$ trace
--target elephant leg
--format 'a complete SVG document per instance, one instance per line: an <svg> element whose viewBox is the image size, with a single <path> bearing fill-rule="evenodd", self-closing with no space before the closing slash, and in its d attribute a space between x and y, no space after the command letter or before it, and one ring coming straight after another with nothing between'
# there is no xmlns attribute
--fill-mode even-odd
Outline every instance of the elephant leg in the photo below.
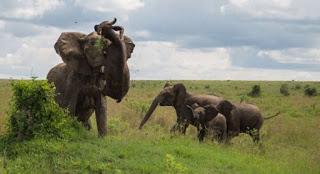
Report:
<svg viewBox="0 0 320 174"><path fill-rule="evenodd" d="M91 130L91 128L92 128L90 119L88 119L85 123L84 121L84 126L87 130Z"/></svg>
<svg viewBox="0 0 320 174"><path fill-rule="evenodd" d="M226 143L227 142L227 138L228 138L226 130L223 130L221 135L221 139L222 139L221 143Z"/></svg>
<svg viewBox="0 0 320 174"><path fill-rule="evenodd" d="M259 143L260 139L260 134L258 130L254 129L255 130L251 130L249 133L249 134L252 138L254 143Z"/></svg>
<svg viewBox="0 0 320 174"><path fill-rule="evenodd" d="M224 140L224 135L222 131L220 129L219 132L217 134L217 139L218 143L222 143Z"/></svg>
<svg viewBox="0 0 320 174"><path fill-rule="evenodd" d="M170 132L171 133L175 133L177 129L178 123L176 123L171 127Z"/></svg>
<svg viewBox="0 0 320 174"><path fill-rule="evenodd" d="M90 109L87 111L83 111L77 112L78 118L78 120L82 122L83 126L88 130L91 130L92 126L91 125L90 116L92 115L93 111L94 110Z"/></svg>
<svg viewBox="0 0 320 174"><path fill-rule="evenodd" d="M187 127L189 126L189 123L181 122L182 121L178 121L171 127L170 132L171 133L175 133L177 131L181 134L185 135Z"/></svg>
<svg viewBox="0 0 320 174"><path fill-rule="evenodd" d="M186 131L189 125L189 123L183 123L181 129L180 128L180 133L184 135L186 134Z"/></svg>
<svg viewBox="0 0 320 174"><path fill-rule="evenodd" d="M103 137L106 133L106 113L105 100L103 96L102 96L100 92L99 93L95 98L95 108L96 122L98 130L99 136L99 137Z"/></svg>
<svg viewBox="0 0 320 174"><path fill-rule="evenodd" d="M198 136L199 142L203 142L204 140L205 135L206 137L206 130L207 129L203 128L199 131Z"/></svg>
<svg viewBox="0 0 320 174"><path fill-rule="evenodd" d="M226 135L226 143L229 144L232 138L238 136L240 132L239 130L233 131L231 131L227 130Z"/></svg>
<svg viewBox="0 0 320 174"><path fill-rule="evenodd" d="M79 86L81 86L81 84L80 80L71 73L71 74L66 83L67 83L64 96L64 100L63 105L68 108L71 115L74 116L76 115L76 108L78 97L80 90Z"/></svg>

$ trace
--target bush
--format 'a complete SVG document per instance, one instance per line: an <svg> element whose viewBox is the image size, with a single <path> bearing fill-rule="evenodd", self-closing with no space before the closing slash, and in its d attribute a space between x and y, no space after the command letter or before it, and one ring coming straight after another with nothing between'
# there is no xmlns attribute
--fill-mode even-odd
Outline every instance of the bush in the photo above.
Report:
<svg viewBox="0 0 320 174"><path fill-rule="evenodd" d="M69 116L67 110L60 108L54 99L55 95L54 89L53 85L48 84L47 81L39 81L34 79L31 81L16 81L12 82L13 96L10 105L10 109L8 113L7 133L8 137L12 138L15 140L27 140L32 138L36 136L38 137L59 138L67 137L76 132L75 130L80 128L79 124Z"/></svg>
<svg viewBox="0 0 320 174"><path fill-rule="evenodd" d="M253 89L247 94L252 97L256 97L260 96L261 92L260 85L255 85L251 88Z"/></svg>
<svg viewBox="0 0 320 174"><path fill-rule="evenodd" d="M308 86L306 86L304 90L304 94L307 96L316 96L317 95L317 91L316 88Z"/></svg>
<svg viewBox="0 0 320 174"><path fill-rule="evenodd" d="M280 93L285 96L289 96L290 95L288 85L286 84L282 84L280 88Z"/></svg>

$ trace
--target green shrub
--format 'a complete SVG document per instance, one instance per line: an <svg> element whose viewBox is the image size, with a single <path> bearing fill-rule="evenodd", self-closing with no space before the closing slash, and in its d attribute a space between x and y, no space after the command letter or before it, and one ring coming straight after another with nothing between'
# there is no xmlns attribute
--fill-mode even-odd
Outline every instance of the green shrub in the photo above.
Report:
<svg viewBox="0 0 320 174"><path fill-rule="evenodd" d="M290 95L288 85L286 84L282 84L280 88L280 93L285 96L289 96Z"/></svg>
<svg viewBox="0 0 320 174"><path fill-rule="evenodd" d="M307 96L316 96L317 95L317 91L316 88L312 87L311 87L308 85L307 85L304 90L304 94Z"/></svg>
<svg viewBox="0 0 320 174"><path fill-rule="evenodd" d="M253 89L247 94L252 97L256 97L260 96L261 92L260 85L255 85L251 88Z"/></svg>
<svg viewBox="0 0 320 174"><path fill-rule="evenodd" d="M54 89L53 85L47 83L47 81L39 81L34 79L31 81L16 81L12 82L12 86L13 96L11 100L10 107L8 114L7 133L8 137L12 138L16 140L26 140L30 139L34 137L61 138L69 136L73 134L75 130L80 128L79 124L69 116L67 110L60 108L54 99L55 95Z"/></svg>

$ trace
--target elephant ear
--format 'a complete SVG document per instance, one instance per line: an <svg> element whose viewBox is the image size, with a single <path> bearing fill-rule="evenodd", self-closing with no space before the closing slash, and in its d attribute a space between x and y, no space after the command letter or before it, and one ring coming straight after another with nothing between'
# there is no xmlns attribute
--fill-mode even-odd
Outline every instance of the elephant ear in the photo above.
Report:
<svg viewBox="0 0 320 174"><path fill-rule="evenodd" d="M213 105L206 105L205 107L204 105L205 112L207 116L206 120L207 119L209 121L215 117L216 117L219 112L218 112L217 108Z"/></svg>
<svg viewBox="0 0 320 174"><path fill-rule="evenodd" d="M184 104L186 95L186 90L185 86L181 83L177 83L179 84L175 84L173 87L173 90L176 96L175 95L175 99L174 103L176 106L180 106Z"/></svg>
<svg viewBox="0 0 320 174"><path fill-rule="evenodd" d="M232 103L226 100L224 100L220 102L216 107L217 110L221 113L226 116L229 116L231 112L235 107Z"/></svg>
<svg viewBox="0 0 320 174"><path fill-rule="evenodd" d="M128 36L124 35L124 40L126 48L127 54L127 58L128 60L131 56L131 54L132 54L135 47L135 45L133 41Z"/></svg>
<svg viewBox="0 0 320 174"><path fill-rule="evenodd" d="M60 36L56 42L54 46L56 53L60 55L64 63L66 63L67 67L75 71L76 72L87 75L91 74L91 69L84 54L82 45L83 41L86 36L85 34L76 32L62 32Z"/></svg>
<svg viewBox="0 0 320 174"><path fill-rule="evenodd" d="M195 115L194 110L196 108L191 107L193 106L187 105L186 105L188 109L192 111L193 115Z"/></svg>

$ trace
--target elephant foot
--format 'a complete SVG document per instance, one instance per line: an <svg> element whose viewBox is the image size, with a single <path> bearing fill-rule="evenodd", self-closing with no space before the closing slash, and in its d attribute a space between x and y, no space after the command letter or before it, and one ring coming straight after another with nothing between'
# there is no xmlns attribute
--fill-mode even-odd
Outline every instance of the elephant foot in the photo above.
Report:
<svg viewBox="0 0 320 174"><path fill-rule="evenodd" d="M260 140L260 138L259 137L255 137L254 136L253 141L255 144L259 144Z"/></svg>
<svg viewBox="0 0 320 174"><path fill-rule="evenodd" d="M199 142L203 142L204 140L204 138L206 134L206 130L202 129L201 129L198 135Z"/></svg>
<svg viewBox="0 0 320 174"><path fill-rule="evenodd" d="M170 130L170 133L174 134L176 132L177 128L177 124L174 124Z"/></svg>
<svg viewBox="0 0 320 174"><path fill-rule="evenodd" d="M106 132L99 132L98 136L99 138L103 138L106 134Z"/></svg>
<svg viewBox="0 0 320 174"><path fill-rule="evenodd" d="M89 121L85 122L84 121L83 125L87 130L91 130L92 126L91 127L91 122Z"/></svg>

